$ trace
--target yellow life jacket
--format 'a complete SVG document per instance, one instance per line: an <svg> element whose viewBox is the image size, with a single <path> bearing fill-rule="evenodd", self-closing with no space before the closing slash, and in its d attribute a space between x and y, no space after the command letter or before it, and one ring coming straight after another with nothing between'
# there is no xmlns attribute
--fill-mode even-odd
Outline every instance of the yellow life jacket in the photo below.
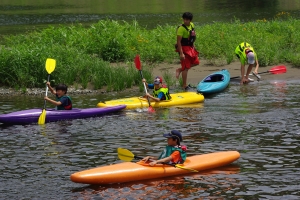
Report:
<svg viewBox="0 0 300 200"><path fill-rule="evenodd" d="M239 52L237 53L241 56L243 56L243 57L246 61L247 57L247 53L252 52L256 55L253 48L249 43L244 42L240 44L239 44L238 48L237 48Z"/></svg>
<svg viewBox="0 0 300 200"><path fill-rule="evenodd" d="M155 87L153 91L153 96L157 98L159 93L162 92L163 92L166 99L161 99L164 100L170 100L171 98L170 94L169 93L169 89L165 87L162 87L157 90L155 90Z"/></svg>

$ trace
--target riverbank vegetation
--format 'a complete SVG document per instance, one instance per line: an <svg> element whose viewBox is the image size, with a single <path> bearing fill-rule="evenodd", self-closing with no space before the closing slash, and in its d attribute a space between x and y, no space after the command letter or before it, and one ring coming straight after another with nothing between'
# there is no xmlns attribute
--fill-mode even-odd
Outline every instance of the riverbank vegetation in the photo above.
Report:
<svg viewBox="0 0 300 200"><path fill-rule="evenodd" d="M80 84L85 88L90 82L96 90L106 86L108 91L117 91L137 85L141 85L141 79L133 62L135 55L139 54L142 60L143 72L146 79L152 80L151 68L155 63L164 62L170 63L178 60L178 55L175 51L174 46L176 39L176 25L158 26L152 30L148 30L138 25L135 20L131 23L108 20L102 20L86 28L79 24L68 26L50 27L46 29L34 32L8 36L4 38L0 47L0 85L18 88L33 87L44 87L46 77L45 62L47 58L56 59L56 69L51 75L51 79L58 83L62 82L68 85ZM197 39L195 44L200 53L200 57L210 61L214 65L228 64L236 59L234 52L237 45L244 41L252 44L258 55L260 66L267 66L285 62L292 63L295 67L300 67L300 20L294 19L282 12L277 15L274 20L268 21L264 19L253 22L244 23L237 20L227 23L216 23L205 25L196 24ZM174 83L170 74L166 74L168 81Z"/></svg>

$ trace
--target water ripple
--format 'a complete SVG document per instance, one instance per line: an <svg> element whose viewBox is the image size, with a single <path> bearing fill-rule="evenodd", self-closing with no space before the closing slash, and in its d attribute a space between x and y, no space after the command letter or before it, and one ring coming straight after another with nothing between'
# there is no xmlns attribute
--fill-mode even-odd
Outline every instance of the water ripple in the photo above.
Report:
<svg viewBox="0 0 300 200"><path fill-rule="evenodd" d="M34 125L18 126L0 126L1 175L0 186L0 195L1 199L65 199L200 199L299 199L300 151L299 145L300 137L299 124L299 99L294 91L294 83L286 82L285 92L279 93L274 92L272 84L258 84L250 87L251 91L247 89L240 89L240 85L233 85L224 93L207 98L201 106L195 107L183 107L157 108L155 113L151 114L146 111L131 110L94 118L49 123L42 126ZM184 135L183 143L187 145L189 155L200 154L218 151L235 150L241 152L241 158L232 165L195 174L153 180L103 186L88 186L71 182L69 178L70 174L89 168L123 162L118 159L116 149L120 147L127 148L139 156L154 155L159 155L167 140L161 135L173 129L179 129ZM27 108L31 106L32 98L28 97L22 100L0 97L0 103L5 101L5 105L16 105L0 107L0 112L4 112ZM81 107L93 107L97 99L104 99L96 95L74 96L74 99L83 99Z"/></svg>

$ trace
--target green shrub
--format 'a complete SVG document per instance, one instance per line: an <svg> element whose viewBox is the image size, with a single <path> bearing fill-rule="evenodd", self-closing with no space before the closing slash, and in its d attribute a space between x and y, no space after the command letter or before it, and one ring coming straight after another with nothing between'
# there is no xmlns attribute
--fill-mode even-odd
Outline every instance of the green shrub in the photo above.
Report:
<svg viewBox="0 0 300 200"><path fill-rule="evenodd" d="M109 20L101 20L87 28L79 24L68 26L49 27L43 30L25 34L5 36L0 47L0 85L5 85L17 88L32 87L44 87L44 81L47 76L45 68L45 62L47 58L54 58L57 62L56 70L51 74L56 83L63 82L69 85L80 84L85 88L90 83L97 89L107 86L108 91L114 90L116 91L137 85L143 90L138 72L133 65L134 55L139 54L144 64L143 71L145 78L152 80L152 70L149 66L153 63L178 61L178 54L173 50L176 39L175 32L177 25L158 26L152 30L148 30L142 27L135 21L131 23ZM291 62L295 67L300 67L300 31L300 20L291 18L287 13L281 12L272 21L262 20L251 22L243 23L238 20L226 23L216 23L196 26L197 38L195 45L201 56L215 65L221 65L228 64L237 59L234 53L236 46L245 40L252 45L257 53L260 65L265 66L285 62ZM168 84L173 84L170 74L163 74ZM126 63L116 66L110 63Z"/></svg>

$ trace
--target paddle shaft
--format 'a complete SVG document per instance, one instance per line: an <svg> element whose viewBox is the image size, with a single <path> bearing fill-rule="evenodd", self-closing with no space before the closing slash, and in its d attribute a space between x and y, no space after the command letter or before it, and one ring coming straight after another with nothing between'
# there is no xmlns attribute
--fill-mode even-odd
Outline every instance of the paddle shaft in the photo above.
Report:
<svg viewBox="0 0 300 200"><path fill-rule="evenodd" d="M278 66L274 67L267 71L258 73L259 74L263 74L267 73L278 74L285 73L286 71L286 67L284 66ZM235 76L237 77L231 77L230 79L240 78L240 76ZM250 73L249 75L251 75Z"/></svg>
<svg viewBox="0 0 300 200"><path fill-rule="evenodd" d="M143 82L145 92L148 93L147 90L145 82ZM147 95L147 99L149 106L150 108L151 106L150 101L148 96ZM142 70L139 70L141 78L144 79L143 77Z"/></svg>
<svg viewBox="0 0 300 200"><path fill-rule="evenodd" d="M47 96L48 92L48 86L46 83L46 91L45 96ZM43 109L47 108L46 107L46 100L44 100L44 105ZM49 82L50 78L50 74L48 74L47 82Z"/></svg>
<svg viewBox="0 0 300 200"><path fill-rule="evenodd" d="M269 73L271 71L266 71L264 72L260 72L256 74L262 74ZM232 77L229 79L233 79L240 78L240 76L235 76L237 77ZM250 73L249 75L251 75Z"/></svg>

